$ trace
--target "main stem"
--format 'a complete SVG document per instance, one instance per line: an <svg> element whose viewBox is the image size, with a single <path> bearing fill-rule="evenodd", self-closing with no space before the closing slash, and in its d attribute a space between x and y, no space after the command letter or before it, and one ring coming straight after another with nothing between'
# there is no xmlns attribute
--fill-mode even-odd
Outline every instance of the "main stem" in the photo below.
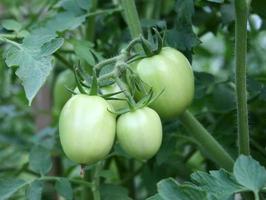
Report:
<svg viewBox="0 0 266 200"><path fill-rule="evenodd" d="M92 16L87 19L86 32L86 39L89 41L93 42L95 33L95 16ZM98 2L98 0L91 0L91 3L90 12L92 12L96 11Z"/></svg>
<svg viewBox="0 0 266 200"><path fill-rule="evenodd" d="M180 119L183 124L187 130L197 141L202 148L205 149L209 157L214 161L220 166L230 171L232 170L234 162L232 158L207 130L200 123L189 111L185 111L180 117Z"/></svg>
<svg viewBox="0 0 266 200"><path fill-rule="evenodd" d="M221 166L228 170L232 170L233 165L234 161L233 160L230 156L223 148L199 122L193 117L194 116L187 111L181 116L181 121L182 121L185 127L187 127L188 131L196 138L198 142L209 154L210 158L220 165ZM125 16L132 38L139 36L142 32L140 24L140 22L134 2L134 0L121 0L122 8L123 8L125 12L124 11Z"/></svg>
<svg viewBox="0 0 266 200"><path fill-rule="evenodd" d="M247 103L246 80L246 62L247 40L247 28L248 8L248 4L246 0L235 0L235 15L236 19L235 26L235 50L236 60L235 65L236 71L235 75L236 87L236 91L237 113L238 135L239 154L243 154L248 155L250 154L249 139L248 113Z"/></svg>
<svg viewBox="0 0 266 200"><path fill-rule="evenodd" d="M134 0L121 0L121 5L124 11L124 16L129 28L129 29L132 39L139 37L142 33L141 25L140 22L138 14ZM137 45L137 49L140 50L141 48L141 46L139 45Z"/></svg>

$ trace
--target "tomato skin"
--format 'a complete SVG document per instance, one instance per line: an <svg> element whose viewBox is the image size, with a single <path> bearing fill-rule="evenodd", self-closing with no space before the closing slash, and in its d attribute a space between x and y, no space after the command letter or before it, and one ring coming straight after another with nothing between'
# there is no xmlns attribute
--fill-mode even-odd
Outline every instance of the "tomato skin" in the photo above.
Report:
<svg viewBox="0 0 266 200"><path fill-rule="evenodd" d="M124 93L123 92L118 94L117 94L111 97L111 98L115 98L124 99L126 100L106 100L113 106L114 110L116 110L117 111L124 108L127 108L128 106L126 99L126 97ZM115 93L121 91L121 90L117 84L115 82L114 84L107 86L103 87L100 89L102 93L102 94L106 94Z"/></svg>
<svg viewBox="0 0 266 200"><path fill-rule="evenodd" d="M73 72L70 70L65 70L59 74L55 82L53 92L53 108L54 112L58 115L60 111L64 105L71 96L71 93L65 88L67 87L71 89L73 89L75 86L75 78Z"/></svg>
<svg viewBox="0 0 266 200"><path fill-rule="evenodd" d="M182 53L172 48L168 47L164 47L159 54L151 57L145 58L136 63L134 67L133 67L142 80L150 86L151 86L155 94L159 94L162 90L164 92L149 106L152 108L164 119L169 119L174 118L183 113L186 109L191 103L193 99L194 95L194 78L192 69L190 63Z"/></svg>
<svg viewBox="0 0 266 200"><path fill-rule="evenodd" d="M82 94L79 94L72 97L68 101L63 108L59 120L59 134L61 143L64 151L67 156L72 160L78 163L85 164L91 164L100 160L104 158L110 151L114 142L115 137L116 121L115 115L108 111L113 109L106 100L101 97L97 96L90 96Z"/></svg>
<svg viewBox="0 0 266 200"><path fill-rule="evenodd" d="M117 111L121 109L129 107L128 106L125 95L123 92L112 96L111 97L111 98L115 98L124 99L126 100L107 100L107 102L111 104L115 111ZM119 92L121 91L121 90L117 84L115 83L108 86L102 87L101 86L100 91L103 95L108 94ZM74 92L78 94L80 93L77 87L76 87L74 91ZM83 87L83 88L88 94L90 91L90 89Z"/></svg>
<svg viewBox="0 0 266 200"><path fill-rule="evenodd" d="M161 121L159 116L152 108L144 107L133 112L129 112L120 116L117 122L117 135L118 141L124 150L130 155L135 158L139 160L145 160L149 159L155 155L159 149L161 145L162 141L162 126Z"/></svg>

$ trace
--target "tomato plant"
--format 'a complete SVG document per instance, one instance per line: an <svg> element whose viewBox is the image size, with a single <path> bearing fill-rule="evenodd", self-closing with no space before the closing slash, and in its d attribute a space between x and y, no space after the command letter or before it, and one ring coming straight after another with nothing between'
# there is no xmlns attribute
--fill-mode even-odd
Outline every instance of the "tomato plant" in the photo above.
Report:
<svg viewBox="0 0 266 200"><path fill-rule="evenodd" d="M78 163L85 164L90 164L100 160L104 158L108 154L112 147L114 141L115 135L115 116L107 110L113 110L105 100L100 97L96 96L89 96L81 94L73 96L71 99L69 99L61 111L59 122L59 126L60 140L64 151L69 158L74 161Z"/></svg>
<svg viewBox="0 0 266 200"><path fill-rule="evenodd" d="M161 145L162 139L162 127L161 123L160 118L156 112L148 107L144 107L135 111L124 114L119 117L117 123L117 134L118 142L127 153L131 156L137 159L141 160L145 160L149 159L155 155L158 151Z"/></svg>
<svg viewBox="0 0 266 200"><path fill-rule="evenodd" d="M32 1L8 0L0 0L0 183L0 199L55 200L59 199L76 200L167 200L225 200L229 199L254 200L266 199L266 159L265 144L266 88L265 53L266 29L265 0L232 0L145 0L36 0Z"/></svg>

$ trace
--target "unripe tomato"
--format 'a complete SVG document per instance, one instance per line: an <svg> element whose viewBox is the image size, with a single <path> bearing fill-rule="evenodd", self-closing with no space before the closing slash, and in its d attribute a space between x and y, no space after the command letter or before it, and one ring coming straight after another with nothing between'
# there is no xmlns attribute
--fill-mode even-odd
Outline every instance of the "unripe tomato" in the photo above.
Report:
<svg viewBox="0 0 266 200"><path fill-rule="evenodd" d="M97 96L90 96L82 94L79 94L72 97L68 101L63 108L59 120L59 130L60 140L64 151L67 156L72 160L78 163L85 164L90 164L98 161L104 158L108 154L112 147L115 138L116 120L115 115L108 111L113 109L107 101L101 97Z"/></svg>
<svg viewBox="0 0 266 200"><path fill-rule="evenodd" d="M75 78L73 72L70 71L72 70L65 70L59 74L55 82L54 88L53 91L53 109L56 114L59 114L60 111L64 105L71 96L71 92L67 91L66 87L72 89L75 87Z"/></svg>
<svg viewBox="0 0 266 200"><path fill-rule="evenodd" d="M133 67L136 72L144 82L151 86L155 94L159 94L162 90L164 92L150 105L162 118L169 119L176 117L180 114L184 112L191 103L193 99L194 93L194 78L192 69L190 63L182 53L172 48L168 47L164 47L159 54L154 56L142 59L136 63L135 63Z"/></svg>
<svg viewBox="0 0 266 200"><path fill-rule="evenodd" d="M141 160L145 160L149 159L155 155L159 149L161 145L162 139L162 126L161 121L159 116L152 108L144 107L133 112L129 112L120 116L117 122L117 135L118 141L122 147L128 154L137 159Z"/></svg>
<svg viewBox="0 0 266 200"><path fill-rule="evenodd" d="M115 111L117 111L124 108L128 107L128 106L125 95L122 91L121 93L111 96L111 98L115 98L124 99L126 100L107 100L109 104L110 103L111 104ZM101 86L100 90L103 95L108 94L115 93L121 91L121 90L117 84L115 83L108 86L102 87ZM76 87L74 91L74 92L78 94L80 93L77 87ZM86 92L89 93L90 89L83 87Z"/></svg>
<svg viewBox="0 0 266 200"><path fill-rule="evenodd" d="M127 101L126 100L127 99L124 93L122 93L124 92L117 94L111 97L114 98L125 99L125 100L107 100L113 107L115 111L128 107ZM101 88L100 91L101 89L102 94L106 94L115 93L121 91L121 90L117 84L115 82L114 84L107 86Z"/></svg>

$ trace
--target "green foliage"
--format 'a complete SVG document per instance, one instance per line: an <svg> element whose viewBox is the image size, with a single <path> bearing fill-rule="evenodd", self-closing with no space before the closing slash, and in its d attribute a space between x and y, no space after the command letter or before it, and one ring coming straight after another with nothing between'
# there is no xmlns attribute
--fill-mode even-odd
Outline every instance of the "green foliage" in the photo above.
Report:
<svg viewBox="0 0 266 200"><path fill-rule="evenodd" d="M228 172L222 169L218 170L210 171L209 173L197 171L191 175L192 182L187 182L183 184L180 184L171 178L161 180L157 185L158 194L152 197L148 198L148 200L152 199L159 199L166 200L170 199L183 200L194 200L198 199L209 200L228 200L232 198L235 193L243 192L252 191L256 198L265 186L266 184L266 178L265 180L266 173L265 168L261 166L258 162L250 157L241 155L236 161L234 165L234 169L233 173Z"/></svg>

